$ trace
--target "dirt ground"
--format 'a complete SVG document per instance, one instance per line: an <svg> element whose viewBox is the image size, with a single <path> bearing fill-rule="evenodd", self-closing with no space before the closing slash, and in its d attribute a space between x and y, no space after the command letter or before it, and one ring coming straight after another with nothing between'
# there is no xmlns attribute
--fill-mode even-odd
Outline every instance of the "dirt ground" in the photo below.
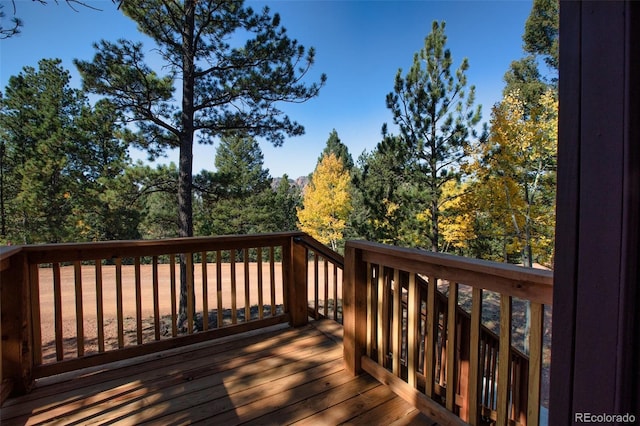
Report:
<svg viewBox="0 0 640 426"><path fill-rule="evenodd" d="M236 279L235 304L238 316L242 322L245 308L245 285L249 288L249 305L254 307L252 314L256 315L259 302L259 275L262 279L262 305L266 305L263 315L269 316L272 301L282 309L283 299L282 282L283 273L281 263L274 263L273 268L274 281L272 286L269 263L263 263L260 272L257 263L248 263L248 274L243 264L238 262L235 273ZM61 270L61 312L65 359L77 356L76 333L76 306L75 275L73 266L63 266ZM85 337L85 354L96 352L98 331L96 270L94 265L84 265L81 273L83 333ZM40 285L41 327L44 363L55 360L55 311L53 277L53 269L41 268L39 276ZM117 348L117 311L116 266L104 265L101 272L105 345L107 349ZM216 264L208 264L206 270L207 280L207 307L212 321L216 320L219 295L223 309L228 317L234 304L231 280L231 265L225 262L221 266L220 290L218 294ZM125 345L137 344L137 306L135 269L133 265L122 265L122 313L124 325ZM158 268L158 303L161 320L161 338L168 338L171 333L171 301L173 296L177 307L179 295L179 267L175 268L175 295L171 294L171 275L169 264L160 264ZM143 342L152 341L155 334L154 317L153 270L152 265L140 265L140 301ZM203 273L201 264L195 264L194 269L194 284L197 316L195 325L202 324L203 298ZM323 265L320 263L320 282L323 282ZM319 296L324 300L324 289L320 287ZM333 289L329 288L329 298L333 299ZM313 267L311 263L309 272L312 280ZM333 278L330 273L330 283ZM313 288L308 290L313 294Z"/></svg>

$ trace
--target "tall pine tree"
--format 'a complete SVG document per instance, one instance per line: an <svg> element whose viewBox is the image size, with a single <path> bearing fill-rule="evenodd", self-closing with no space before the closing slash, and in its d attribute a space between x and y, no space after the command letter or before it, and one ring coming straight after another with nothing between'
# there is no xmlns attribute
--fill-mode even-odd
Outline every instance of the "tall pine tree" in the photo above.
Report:
<svg viewBox="0 0 640 426"><path fill-rule="evenodd" d="M424 185L428 191L430 200L427 210L427 219L431 225L428 235L431 250L439 252L440 246L439 212L442 201L442 187L447 181L459 179L461 166L467 157L470 138L474 133L474 126L478 124L481 118L481 106L474 109L475 93L475 86L467 87L466 71L470 68L467 59L463 59L458 69L452 69L453 61L450 50L446 46L445 23L434 21L431 33L426 37L423 49L414 55L413 64L404 77L400 68L396 74L394 91L388 94L386 99L387 107L392 111L394 123L399 126L400 133L418 160L425 177Z"/></svg>
<svg viewBox="0 0 640 426"><path fill-rule="evenodd" d="M19 75L11 77L2 100L2 114L0 118L0 126L4 135L2 160L3 180L2 202L5 227L5 238L11 238L21 243L66 242L73 233L72 208L77 189L70 172L70 165L74 163L73 152L74 120L79 114L83 104L83 94L69 87L70 75L60 66L61 60L48 59L39 61L38 70L26 66ZM8 219L9 211L13 217Z"/></svg>
<svg viewBox="0 0 640 426"><path fill-rule="evenodd" d="M146 148L156 152L169 148L179 148L177 197L178 201L178 232L181 237L193 237L193 146L195 141L212 143L215 137L234 132L263 137L277 145L283 143L285 136L303 135L304 127L293 121L278 108L281 102L303 102L317 96L326 78L322 75L319 82L307 85L302 81L314 62L314 49L307 50L295 40L290 39L281 24L279 15L271 15L267 7L260 14L244 6L242 1L212 0L203 1L191 0L176 1L164 0L122 0L122 10L137 23L140 31L151 38L163 63L155 70L145 62L142 45L124 40L115 43L103 41L95 45L97 52L92 62L76 61L86 88L108 97L137 122L147 142ZM187 299L186 260L181 256L180 318L186 318ZM178 83L178 95L174 95Z"/></svg>

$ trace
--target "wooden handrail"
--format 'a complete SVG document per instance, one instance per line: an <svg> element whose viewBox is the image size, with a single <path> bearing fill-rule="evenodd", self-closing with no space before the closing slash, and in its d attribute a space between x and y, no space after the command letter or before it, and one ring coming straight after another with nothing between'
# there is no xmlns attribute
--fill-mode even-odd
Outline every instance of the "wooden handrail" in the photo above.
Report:
<svg viewBox="0 0 640 426"><path fill-rule="evenodd" d="M16 384L13 391L21 393L28 391L32 379L140 355L288 321L295 326L306 324L308 305L306 289L308 284L306 255L292 239L304 237L302 232L282 232L268 234L137 241L114 241L91 243L49 244L0 248L0 286L3 342L1 347L0 396L5 397L11 383ZM177 297L180 280L185 280L188 296L184 333L177 326ZM49 307L53 333L52 341L43 341L43 306ZM171 312L161 312L160 291L171 295ZM114 318L105 318L106 288L116 313ZM106 344L105 333L107 327L113 327L118 337L113 347ZM127 314L122 307L126 298L135 302L135 312ZM96 324L96 335L88 335L87 318ZM51 299L42 305L43 289ZM127 341L126 331L131 331L133 341ZM233 272L220 273L225 266ZM48 282L52 291L41 287ZM71 294L72 299L65 299L65 294ZM221 311L231 311L228 316Z"/></svg>
<svg viewBox="0 0 640 426"><path fill-rule="evenodd" d="M412 271L427 276L447 277L448 280L464 283L468 285L533 302L551 305L553 290L553 272L547 270L527 268L511 264L494 262L408 248L395 247L377 243L364 241L349 241L349 245L355 249L362 250L366 261L373 263L379 263L402 270Z"/></svg>
<svg viewBox="0 0 640 426"><path fill-rule="evenodd" d="M363 369L385 383L391 383L398 394L403 395L428 415L445 424L465 423L480 424L482 418L490 418L500 425L537 424L539 420L543 317L544 305L552 302L552 272L413 249L408 249L361 241L348 241L345 250L344 317L344 358L354 375ZM512 301L515 297L530 302L529 357L511 346ZM497 292L500 298L500 333L496 334L482 325L483 296L486 291ZM462 310L458 292L463 284L472 288L470 313ZM438 286L448 289L448 295L441 294Z"/></svg>
<svg viewBox="0 0 640 426"><path fill-rule="evenodd" d="M87 243L71 243L34 245L22 246L22 250L27 254L29 263L43 263L66 262L70 259L77 261L89 261L99 259L123 258L141 256L158 256L170 253L197 253L205 250L209 251L252 248L263 246L280 245L295 237L304 235L300 232L281 232L279 233L207 237L194 237L153 240L110 241Z"/></svg>
<svg viewBox="0 0 640 426"><path fill-rule="evenodd" d="M342 309L342 287L344 264L344 257L321 243L306 233L293 238L294 243L305 248L307 255L311 256L313 263L313 271L307 271L308 288L307 297L309 301L308 315L314 319L329 318L341 324L343 320ZM322 271L322 277L319 276Z"/></svg>

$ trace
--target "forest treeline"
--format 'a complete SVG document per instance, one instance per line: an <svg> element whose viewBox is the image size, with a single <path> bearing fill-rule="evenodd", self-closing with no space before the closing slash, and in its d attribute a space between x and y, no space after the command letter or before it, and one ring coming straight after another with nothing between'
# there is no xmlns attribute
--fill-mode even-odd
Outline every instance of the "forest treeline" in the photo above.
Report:
<svg viewBox="0 0 640 426"><path fill-rule="evenodd" d="M183 117L169 103L172 82L137 63L140 46L124 41L97 44L94 62L77 62L83 78L83 89L71 88L69 71L56 59L46 59L10 78L0 101L0 244L23 244L161 238L194 235L247 234L301 229L338 250L346 239L357 238L495 260L552 265L555 200L555 161L557 138L557 1L536 0L523 33L524 57L513 61L506 74L502 101L494 105L484 127L481 107L475 103L475 87L467 82L468 60L457 61L446 45L445 22L434 22L411 68L390 76L390 92L385 99L396 134L383 122L380 139L372 151L361 153L355 161L335 129L330 133L324 149L305 189L284 176L274 179L265 167L258 139L265 138L278 146L286 135L295 136L303 129L285 116L278 122L260 112L274 109L257 98L262 86L274 83L258 69L237 72L237 84L248 84L246 91L233 86L232 75L224 76L227 95L218 87L196 86L192 122L172 125L167 117ZM289 63L313 64L313 48L306 52L277 30L280 20L240 8L225 11L257 27L253 49L280 55L279 84L291 91L271 87L281 101L301 101L317 95L324 81L308 86L290 86L301 77ZM185 127L192 131L199 126L216 138L215 170L192 174L184 162L154 167L130 160L129 146L143 147L153 159L169 148L187 147L194 141L185 137ZM241 97L251 90L252 111L234 116L233 110L198 115L214 97L236 96ZM154 9L155 1L134 7L123 1L124 10L152 37L163 38L143 8ZM181 56L172 40L166 40L168 54ZM229 67L244 65L244 61L229 56ZM193 69L193 76L204 76L205 70ZM225 127L214 129L213 117ZM134 74L133 70L143 71L144 78ZM197 9L178 12L197 14ZM209 83L220 76L207 76Z"/></svg>

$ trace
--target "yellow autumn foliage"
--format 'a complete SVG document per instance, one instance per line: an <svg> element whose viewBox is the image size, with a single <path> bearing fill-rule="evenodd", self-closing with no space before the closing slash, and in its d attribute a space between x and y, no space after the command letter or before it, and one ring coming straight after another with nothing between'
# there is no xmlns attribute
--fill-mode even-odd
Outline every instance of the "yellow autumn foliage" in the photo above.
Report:
<svg viewBox="0 0 640 426"><path fill-rule="evenodd" d="M505 237L507 252L518 253L530 246L535 259L543 263L552 264L553 248L553 233L555 221L555 174L557 139L557 101L553 92L549 89L540 99L537 105L527 112L519 92L515 91L505 95L502 101L493 108L491 124L491 135L487 143L481 145L478 153L478 160L474 163L476 180L467 198L479 211L488 212L489 226L495 230L495 234Z"/></svg>
<svg viewBox="0 0 640 426"><path fill-rule="evenodd" d="M342 162L331 152L322 158L312 176L310 184L306 188L303 195L303 208L297 210L299 228L324 244L329 245L335 250L342 239L346 222L351 210L350 179L348 171L344 170Z"/></svg>

